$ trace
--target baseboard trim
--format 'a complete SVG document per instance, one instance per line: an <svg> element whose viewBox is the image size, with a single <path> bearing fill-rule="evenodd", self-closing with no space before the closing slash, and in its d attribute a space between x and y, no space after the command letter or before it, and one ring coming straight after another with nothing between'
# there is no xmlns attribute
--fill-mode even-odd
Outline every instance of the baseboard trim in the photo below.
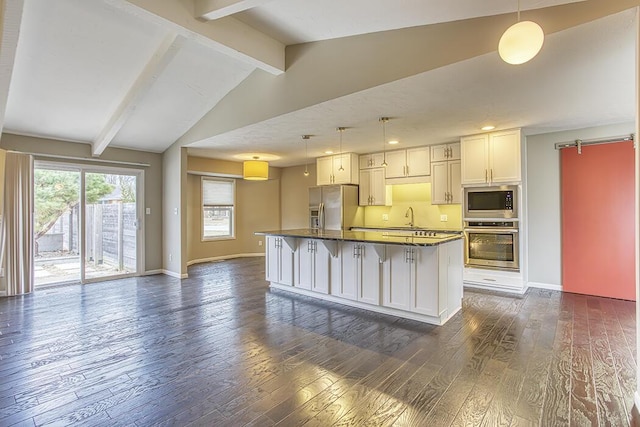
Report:
<svg viewBox="0 0 640 427"><path fill-rule="evenodd" d="M539 282L528 282L528 287L530 287L549 290L562 291L562 286L557 284L551 284Z"/></svg>
<svg viewBox="0 0 640 427"><path fill-rule="evenodd" d="M205 258L188 261L187 264L189 266L196 264L216 261L232 259L236 258L255 257L260 256L264 257L266 253L245 253L241 254L236 254Z"/></svg>
<svg viewBox="0 0 640 427"><path fill-rule="evenodd" d="M156 269L154 270L150 270L146 271L141 275L143 276L147 276L154 275L163 274L164 270L160 269Z"/></svg>
<svg viewBox="0 0 640 427"><path fill-rule="evenodd" d="M4 297L8 296L6 291L0 291L0 297Z"/></svg>
<svg viewBox="0 0 640 427"><path fill-rule="evenodd" d="M180 279L184 279L188 278L188 274L180 274L172 271L166 270L162 269L164 270L161 270L162 274L168 275L168 276Z"/></svg>

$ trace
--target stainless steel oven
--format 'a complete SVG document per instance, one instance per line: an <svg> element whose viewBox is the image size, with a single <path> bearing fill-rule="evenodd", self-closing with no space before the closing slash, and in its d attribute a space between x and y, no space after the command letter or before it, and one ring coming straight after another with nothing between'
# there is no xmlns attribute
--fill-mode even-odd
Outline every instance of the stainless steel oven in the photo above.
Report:
<svg viewBox="0 0 640 427"><path fill-rule="evenodd" d="M519 271L519 229L517 221L469 221L465 223L464 235L465 233L465 266L469 267L497 269L513 271Z"/></svg>
<svg viewBox="0 0 640 427"><path fill-rule="evenodd" d="M464 219L470 219L480 218L491 219L513 219L518 218L518 186L506 186L480 187L466 187L464 190Z"/></svg>

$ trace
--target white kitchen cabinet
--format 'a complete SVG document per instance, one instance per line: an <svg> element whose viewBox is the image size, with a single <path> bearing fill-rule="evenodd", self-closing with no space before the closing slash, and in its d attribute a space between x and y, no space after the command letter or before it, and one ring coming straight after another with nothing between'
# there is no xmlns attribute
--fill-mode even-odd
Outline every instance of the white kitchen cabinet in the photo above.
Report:
<svg viewBox="0 0 640 427"><path fill-rule="evenodd" d="M454 160L459 160L461 155L460 143L453 143L449 144L446 144L434 146L431 146L431 162L447 161Z"/></svg>
<svg viewBox="0 0 640 427"><path fill-rule="evenodd" d="M383 276L383 295L382 302L383 306L430 316L452 315L461 304L462 290L459 284L462 280L463 257L462 252L462 239L435 246L387 245L386 251L387 259Z"/></svg>
<svg viewBox="0 0 640 427"><path fill-rule="evenodd" d="M389 274L385 276L383 304L388 307L434 316L439 315L439 286L438 263L438 246L423 247L398 245L387 245L387 254Z"/></svg>
<svg viewBox="0 0 640 427"><path fill-rule="evenodd" d="M431 204L461 204L461 164L460 160L449 161L431 162Z"/></svg>
<svg viewBox="0 0 640 427"><path fill-rule="evenodd" d="M382 164L384 160L384 153L373 153L371 154L366 154L360 155L359 160L359 165L360 169L364 169L375 168L383 167Z"/></svg>
<svg viewBox="0 0 640 427"><path fill-rule="evenodd" d="M372 169L364 169L360 170L359 187L359 205L364 206L387 206L391 205L391 187L386 185L385 178L385 172L384 168L374 168Z"/></svg>
<svg viewBox="0 0 640 427"><path fill-rule="evenodd" d="M426 176L430 175L430 147L418 147L409 149L392 151L386 153L386 160L388 164L386 168L386 178L398 178L422 176Z"/></svg>
<svg viewBox="0 0 640 427"><path fill-rule="evenodd" d="M342 278L341 282L335 291L333 285L331 288L332 293L340 297L376 305L380 304L380 297L381 267L379 256L375 250L373 245L354 242L343 242L341 246L342 272Z"/></svg>
<svg viewBox="0 0 640 427"><path fill-rule="evenodd" d="M266 260L265 264L267 281L279 283L285 285L293 285L294 261L294 252L283 237L273 236L266 236Z"/></svg>
<svg viewBox="0 0 640 427"><path fill-rule="evenodd" d="M520 129L463 137L461 141L461 153L462 185L477 185L492 184L513 183L521 181L521 134Z"/></svg>
<svg viewBox="0 0 640 427"><path fill-rule="evenodd" d="M317 185L346 184L358 184L359 174L358 159L358 155L350 152L341 154L317 158L316 165Z"/></svg>
<svg viewBox="0 0 640 427"><path fill-rule="evenodd" d="M397 245L387 245L387 254L389 274L385 276L383 304L388 307L434 316L438 316L439 290L438 259L438 246L424 247Z"/></svg>
<svg viewBox="0 0 640 427"><path fill-rule="evenodd" d="M296 267L296 272L294 286L320 293L329 294L330 274L330 255L323 243L317 240L311 239L300 239L295 253Z"/></svg>

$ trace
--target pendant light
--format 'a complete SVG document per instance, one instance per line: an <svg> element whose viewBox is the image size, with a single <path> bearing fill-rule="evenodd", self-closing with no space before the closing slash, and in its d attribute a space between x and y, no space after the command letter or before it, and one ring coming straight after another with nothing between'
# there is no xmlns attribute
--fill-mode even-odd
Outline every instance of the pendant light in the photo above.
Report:
<svg viewBox="0 0 640 427"><path fill-rule="evenodd" d="M382 124L383 136L383 162L380 166L387 167L386 156L386 130L385 123L389 121L389 117L380 117L379 120Z"/></svg>
<svg viewBox="0 0 640 427"><path fill-rule="evenodd" d="M253 160L244 161L243 166L243 179L248 180L268 180L268 170L269 166L267 161L261 161L258 156L253 156Z"/></svg>
<svg viewBox="0 0 640 427"><path fill-rule="evenodd" d="M310 139L311 135L302 135L302 138L305 142L305 165L304 176L307 177L309 176L308 165L308 140Z"/></svg>
<svg viewBox="0 0 640 427"><path fill-rule="evenodd" d="M342 172L343 171L344 171L343 163L342 148L343 133L346 128L344 127L338 127L337 129L340 133L340 143L339 150L340 162L340 166L338 170Z"/></svg>
<svg viewBox="0 0 640 427"><path fill-rule="evenodd" d="M507 29L500 39L498 47L499 54L503 61L515 65L526 63L537 55L543 46L544 40L544 33L541 27L537 23L530 21L520 21L520 0L518 0L517 19L518 22Z"/></svg>

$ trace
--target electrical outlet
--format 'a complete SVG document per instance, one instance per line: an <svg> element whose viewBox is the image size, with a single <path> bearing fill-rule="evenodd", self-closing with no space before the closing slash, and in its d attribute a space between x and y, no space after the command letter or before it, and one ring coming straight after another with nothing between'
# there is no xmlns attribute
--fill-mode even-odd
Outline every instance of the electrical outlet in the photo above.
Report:
<svg viewBox="0 0 640 427"><path fill-rule="evenodd" d="M444 214L440 215L440 221L443 222L447 222L448 220L448 216L449 215Z"/></svg>
<svg viewBox="0 0 640 427"><path fill-rule="evenodd" d="M389 219L389 215L387 214L382 214L382 220L384 221L388 221Z"/></svg>
<svg viewBox="0 0 640 427"><path fill-rule="evenodd" d="M258 246L262 246L263 244L262 240L259 240L258 242Z"/></svg>
<svg viewBox="0 0 640 427"><path fill-rule="evenodd" d="M169 254L169 260L171 263L172 259L172 254Z"/></svg>

